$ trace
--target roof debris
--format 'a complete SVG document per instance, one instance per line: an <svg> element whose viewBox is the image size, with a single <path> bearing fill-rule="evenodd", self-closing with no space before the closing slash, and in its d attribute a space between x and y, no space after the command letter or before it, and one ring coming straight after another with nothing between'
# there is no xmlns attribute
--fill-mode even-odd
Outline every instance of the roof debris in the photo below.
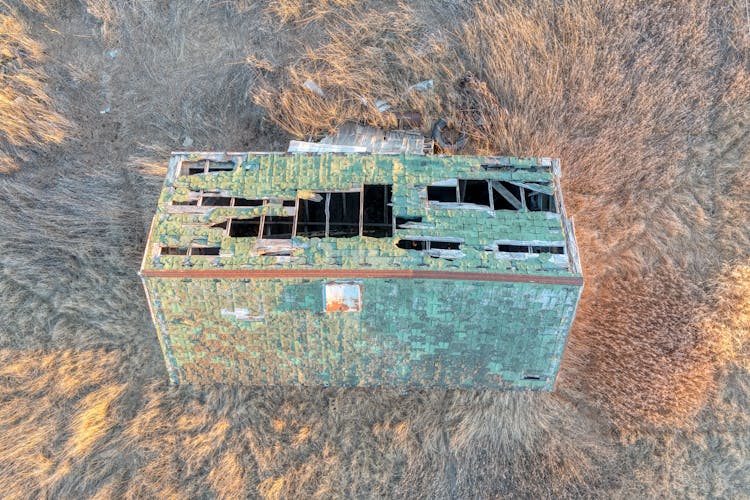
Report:
<svg viewBox="0 0 750 500"><path fill-rule="evenodd" d="M288 153L350 153L395 154L408 154L423 155L432 151L432 143L424 137L419 130L384 130L380 128L349 122L324 138L319 142L291 141L288 149Z"/></svg>
<svg viewBox="0 0 750 500"><path fill-rule="evenodd" d="M303 85L305 88L322 98L326 98L327 96L325 92L314 82L311 80L306 80Z"/></svg>

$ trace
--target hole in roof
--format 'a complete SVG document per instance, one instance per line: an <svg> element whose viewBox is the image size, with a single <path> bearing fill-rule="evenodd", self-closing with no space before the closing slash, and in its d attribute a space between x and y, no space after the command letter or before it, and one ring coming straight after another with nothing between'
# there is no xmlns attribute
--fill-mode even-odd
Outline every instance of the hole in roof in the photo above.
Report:
<svg viewBox="0 0 750 500"><path fill-rule="evenodd" d="M363 203L364 208L363 219L363 236L380 238L393 236L392 203L392 185L364 185L363 196L364 196Z"/></svg>
<svg viewBox="0 0 750 500"><path fill-rule="evenodd" d="M409 250L427 251L432 250L460 250L461 242L442 240L426 240L406 238L399 239L396 244L397 247Z"/></svg>
<svg viewBox="0 0 750 500"><path fill-rule="evenodd" d="M294 217L266 216L263 225L263 238L272 239L288 239L292 238L293 221Z"/></svg>
<svg viewBox="0 0 750 500"><path fill-rule="evenodd" d="M324 237L326 226L325 203L325 193L318 193L321 197L320 201L305 199L300 199L297 220L297 236L312 237Z"/></svg>
<svg viewBox="0 0 750 500"><path fill-rule="evenodd" d="M522 206L521 203L521 192L519 187L506 181L492 181L493 191L493 203L495 210L520 210Z"/></svg>
<svg viewBox="0 0 750 500"><path fill-rule="evenodd" d="M258 237L260 224L260 218L255 218L251 219L231 219L229 237Z"/></svg>
<svg viewBox="0 0 750 500"><path fill-rule="evenodd" d="M209 256L218 256L220 252L220 247L193 247L191 250L191 255L195 256L197 255L202 256L200 255Z"/></svg>
<svg viewBox="0 0 750 500"><path fill-rule="evenodd" d="M360 192L334 192L330 193L329 216L329 237L353 237L359 235L359 224Z"/></svg>
<svg viewBox="0 0 750 500"><path fill-rule="evenodd" d="M528 245L497 245L497 251L503 252L520 253L530 253Z"/></svg>
<svg viewBox="0 0 750 500"><path fill-rule="evenodd" d="M164 247L160 247L160 255L187 255L187 248L178 247L172 246L166 246Z"/></svg>
<svg viewBox="0 0 750 500"><path fill-rule="evenodd" d="M205 161L185 161L183 160L181 164L180 173L182 176L188 175L195 175L203 173L205 170Z"/></svg>
<svg viewBox="0 0 750 500"><path fill-rule="evenodd" d="M564 254L564 246L531 246L532 253L539 253L560 254Z"/></svg>
<svg viewBox="0 0 750 500"><path fill-rule="evenodd" d="M209 160L208 165L208 172L212 172L231 171L235 169L235 163L232 161L219 161Z"/></svg>
<svg viewBox="0 0 750 500"><path fill-rule="evenodd" d="M245 206L263 206L263 199L252 199L239 197L235 197L234 207Z"/></svg>
<svg viewBox="0 0 750 500"><path fill-rule="evenodd" d="M202 199L202 206L230 206L231 202L231 197L213 196L206 196L204 195Z"/></svg>
<svg viewBox="0 0 750 500"><path fill-rule="evenodd" d="M445 202L450 202L454 203L457 202L457 192L455 186L438 186L432 185L427 187L427 197L428 201Z"/></svg>
<svg viewBox="0 0 750 500"><path fill-rule="evenodd" d="M412 250L417 250L421 251L427 249L427 242L423 240L403 239L397 240L396 246L403 249Z"/></svg>
<svg viewBox="0 0 750 500"><path fill-rule="evenodd" d="M451 250L459 250L462 243L453 241L433 241L428 241L430 249Z"/></svg>
<svg viewBox="0 0 750 500"><path fill-rule="evenodd" d="M564 254L565 252L564 246L552 245L537 245L505 244L498 244L496 247L498 252L521 253L529 253L538 254L542 253L555 254Z"/></svg>
<svg viewBox="0 0 750 500"><path fill-rule="evenodd" d="M459 180L459 201L462 203L469 203L478 205L489 206L490 205L488 180Z"/></svg>
<svg viewBox="0 0 750 500"><path fill-rule="evenodd" d="M532 211L556 212L556 204L555 206L554 196L543 193L537 192L526 188L525 193L527 210Z"/></svg>

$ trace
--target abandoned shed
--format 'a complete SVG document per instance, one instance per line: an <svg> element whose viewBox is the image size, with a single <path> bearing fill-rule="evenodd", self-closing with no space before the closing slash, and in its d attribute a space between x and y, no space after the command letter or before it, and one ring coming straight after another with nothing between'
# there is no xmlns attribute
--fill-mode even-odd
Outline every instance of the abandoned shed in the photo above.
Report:
<svg viewBox="0 0 750 500"><path fill-rule="evenodd" d="M220 153L176 153L172 156L140 271L172 382L226 381L250 384L426 386L552 390L583 283L571 219L566 218L559 180L559 161L543 158L345 154Z"/></svg>

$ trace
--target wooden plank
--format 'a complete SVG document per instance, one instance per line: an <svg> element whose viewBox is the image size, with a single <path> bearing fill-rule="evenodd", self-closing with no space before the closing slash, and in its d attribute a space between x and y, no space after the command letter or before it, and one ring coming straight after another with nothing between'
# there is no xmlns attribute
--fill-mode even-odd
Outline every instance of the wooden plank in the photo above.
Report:
<svg viewBox="0 0 750 500"><path fill-rule="evenodd" d="M446 179L445 180L435 181L433 182L428 186L433 187L457 187L458 185L458 180L456 179Z"/></svg>
<svg viewBox="0 0 750 500"><path fill-rule="evenodd" d="M522 204L513 194L498 181L493 180L491 183L493 188L504 198L517 210L521 210Z"/></svg>
<svg viewBox="0 0 750 500"><path fill-rule="evenodd" d="M254 249L257 254L262 255L269 253L275 253L288 252L293 249L293 244L291 239L270 239L258 239Z"/></svg>
<svg viewBox="0 0 750 500"><path fill-rule="evenodd" d="M206 214L212 210L219 207L206 206L192 205L168 205L165 207L168 214Z"/></svg>
<svg viewBox="0 0 750 500"><path fill-rule="evenodd" d="M328 238L329 236L330 212L330 197L331 193L327 191L325 201L325 237Z"/></svg>
<svg viewBox="0 0 750 500"><path fill-rule="evenodd" d="M298 195L295 199L294 214L292 233L292 236L295 237L297 232L298 221L299 215L299 203L300 199Z"/></svg>
<svg viewBox="0 0 750 500"><path fill-rule="evenodd" d="M552 196L554 191L553 187L550 185L544 185L536 183L526 183L518 181L509 180L505 182L509 183L525 189L541 193Z"/></svg>
<svg viewBox="0 0 750 500"><path fill-rule="evenodd" d="M364 185L362 185L361 190L359 196L359 236L363 236L363 225L364 203Z"/></svg>
<svg viewBox="0 0 750 500"><path fill-rule="evenodd" d="M261 215L259 227L259 231L258 238L263 238L263 234L265 221L266 216L264 212L263 215ZM267 204L268 200L264 198L263 203L264 208ZM265 208L264 211L265 213Z"/></svg>
<svg viewBox="0 0 750 500"><path fill-rule="evenodd" d="M287 152L290 153L363 153L367 152L367 148L363 146L338 144L327 144L301 141L291 140Z"/></svg>

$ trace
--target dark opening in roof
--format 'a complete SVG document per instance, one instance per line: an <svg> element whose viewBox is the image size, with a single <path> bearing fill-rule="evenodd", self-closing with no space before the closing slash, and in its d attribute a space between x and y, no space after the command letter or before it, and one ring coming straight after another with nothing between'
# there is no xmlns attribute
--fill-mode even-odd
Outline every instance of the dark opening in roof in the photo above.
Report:
<svg viewBox="0 0 750 500"><path fill-rule="evenodd" d="M397 243L398 248L417 250L460 250L461 243L456 241L440 240L424 240L418 239L402 238Z"/></svg>
<svg viewBox="0 0 750 500"><path fill-rule="evenodd" d="M183 161L181 165L181 175L194 175L203 173L205 170L205 161Z"/></svg>
<svg viewBox="0 0 750 500"><path fill-rule="evenodd" d="M521 192L519 187L506 181L491 181L493 188L493 202L495 210L519 210L522 208L521 197Z"/></svg>
<svg viewBox="0 0 750 500"><path fill-rule="evenodd" d="M191 255L203 255L210 256L214 255L218 256L220 252L220 247L192 247L191 251Z"/></svg>
<svg viewBox="0 0 750 500"><path fill-rule="evenodd" d="M392 185L364 185L363 198L364 207L363 222L363 236L374 237L391 237L393 233L392 206Z"/></svg>
<svg viewBox="0 0 750 500"><path fill-rule="evenodd" d="M401 239L397 242L396 246L403 249L414 250L426 250L428 249L426 241L422 240L405 239Z"/></svg>
<svg viewBox="0 0 750 500"><path fill-rule="evenodd" d="M259 237L260 218L254 218L252 219L235 219L231 220L229 236L232 237Z"/></svg>
<svg viewBox="0 0 750 500"><path fill-rule="evenodd" d="M263 205L263 199L252 199L237 197L235 197L235 201L234 206L238 207L241 206L259 206Z"/></svg>
<svg viewBox="0 0 750 500"><path fill-rule="evenodd" d="M489 188L488 180L459 180L459 190L460 202L486 206L490 207Z"/></svg>
<svg viewBox="0 0 750 500"><path fill-rule="evenodd" d="M525 190L526 204L528 211L539 211L556 212L556 208L553 196L543 193L537 192L527 189Z"/></svg>
<svg viewBox="0 0 750 500"><path fill-rule="evenodd" d="M323 193L319 201L304 199L300 199L299 204L297 220L297 236L312 237L324 237L326 230L325 199L325 193Z"/></svg>
<svg viewBox="0 0 750 500"><path fill-rule="evenodd" d="M231 161L218 161L208 160L208 172L212 172L231 171L235 169L235 163Z"/></svg>
<svg viewBox="0 0 750 500"><path fill-rule="evenodd" d="M539 245L517 244L497 244L497 251L503 252L520 253L537 253L564 254L565 252L564 246L554 245Z"/></svg>
<svg viewBox="0 0 750 500"><path fill-rule="evenodd" d="M231 197L215 196L206 196L204 195L202 199L202 206L230 206L231 202Z"/></svg>
<svg viewBox="0 0 750 500"><path fill-rule="evenodd" d="M459 242L451 241L430 241L429 244L430 249L436 249L455 250L459 250L461 245Z"/></svg>
<svg viewBox="0 0 750 500"><path fill-rule="evenodd" d="M360 196L360 192L335 192L329 194L330 198L329 207L329 229L328 233L329 237L353 237L359 235L359 224Z"/></svg>
<svg viewBox="0 0 750 500"><path fill-rule="evenodd" d="M160 255L187 255L188 251L187 247L182 248L182 247L169 246L165 246L160 248Z"/></svg>
<svg viewBox="0 0 750 500"><path fill-rule="evenodd" d="M266 216L263 225L263 238L274 239L291 239L292 237L293 223L294 217Z"/></svg>
<svg viewBox="0 0 750 500"><path fill-rule="evenodd" d="M448 202L453 203L457 202L457 191L455 186L427 186L427 195L428 201L444 202Z"/></svg>

